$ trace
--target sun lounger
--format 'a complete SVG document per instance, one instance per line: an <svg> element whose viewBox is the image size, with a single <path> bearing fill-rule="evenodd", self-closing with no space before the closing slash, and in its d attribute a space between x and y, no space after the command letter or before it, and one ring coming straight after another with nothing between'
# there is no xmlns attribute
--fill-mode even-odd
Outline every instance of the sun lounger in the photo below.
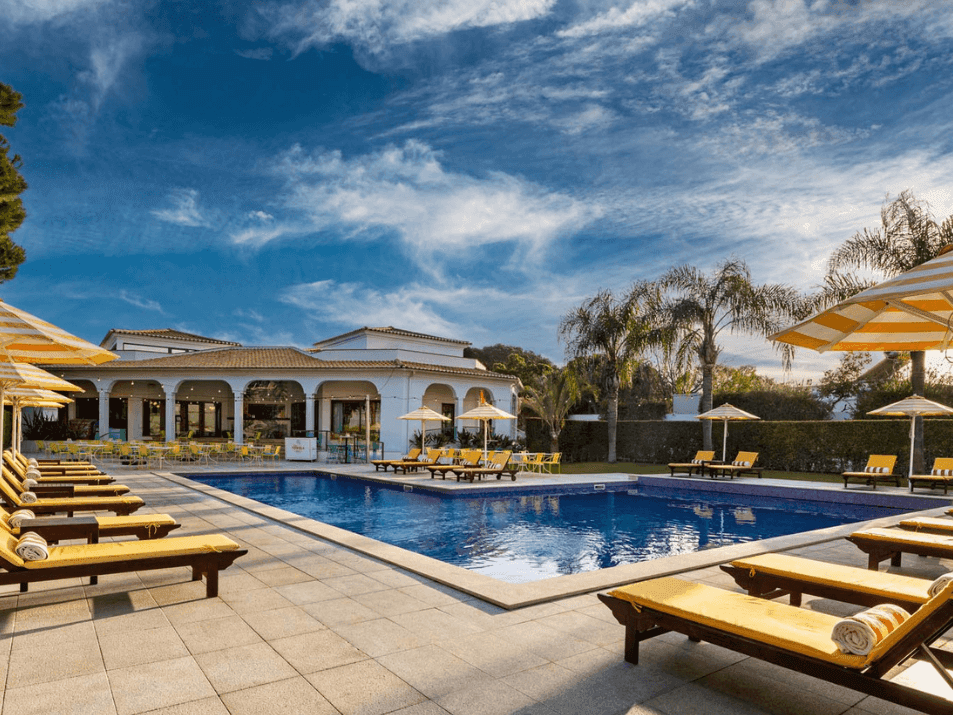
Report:
<svg viewBox="0 0 953 715"><path fill-rule="evenodd" d="M78 484L67 482L44 482L36 480L38 484L28 488L24 482L24 478L19 477L12 472L4 465L0 477L7 480L19 493L26 491L32 491L39 496L44 495L52 496L57 495L70 497L79 496L118 496L128 493L130 490L128 486L120 484Z"/></svg>
<svg viewBox="0 0 953 715"><path fill-rule="evenodd" d="M775 598L789 594L791 605L800 606L802 593L868 607L886 603L896 604L911 612L918 608L929 599L928 591L931 580L825 562L779 553L769 553L732 561L720 568L733 577L736 583L750 595L765 598Z"/></svg>
<svg viewBox="0 0 953 715"><path fill-rule="evenodd" d="M950 700L885 678L888 671L918 655L923 656L953 688L953 680L945 669L953 667L953 653L930 647L953 623L953 583L949 584L879 642L865 655L842 652L830 637L840 617L676 578L666 577L635 583L598 596L625 627L625 661L638 665L640 641L672 631L838 685L934 715L949 715L953 706Z"/></svg>
<svg viewBox="0 0 953 715"><path fill-rule="evenodd" d="M223 535L206 535L175 537L144 541L121 541L93 544L50 546L48 558L36 561L25 561L15 553L17 538L10 534L0 534L0 584L19 584L23 592L29 583L83 577L97 577L101 575L187 566L191 568L193 581L206 577L206 597L215 597L218 592L218 573L248 551Z"/></svg>
<svg viewBox="0 0 953 715"><path fill-rule="evenodd" d="M685 473L689 476L696 472L702 474L705 468L706 463L714 460L714 451L706 451L702 450L697 452L694 458L690 462L674 463L669 463L668 466L671 471L671 476L675 476L676 471Z"/></svg>
<svg viewBox="0 0 953 715"><path fill-rule="evenodd" d="M14 509L26 508L37 514L65 513L70 517L77 511L110 511L118 515L129 515L145 504L140 497L130 496L83 497L68 498L62 497L39 498L34 502L25 502L18 493L5 478L0 477L0 502Z"/></svg>
<svg viewBox="0 0 953 715"><path fill-rule="evenodd" d="M371 462L375 467L375 471L387 471L387 467L400 462L415 461L421 453L421 449L417 448L416 449L412 449L401 459L393 460L371 460Z"/></svg>
<svg viewBox="0 0 953 715"><path fill-rule="evenodd" d="M458 466L453 472L457 480L466 479L472 483L477 478L482 479L484 477L495 476L499 481L505 473L511 476L512 481L516 481L516 474L519 467L515 465L511 467L507 464L512 453L508 451L493 454L486 466L480 467L466 467Z"/></svg>
<svg viewBox="0 0 953 715"><path fill-rule="evenodd" d="M41 476L38 481L42 483L57 483L61 482L91 484L108 484L116 481L111 477L98 471L93 472L88 470L76 471L64 469L58 470L44 469L42 464L39 468ZM26 476L27 467L8 451L4 453L4 463L18 476L22 479Z"/></svg>
<svg viewBox="0 0 953 715"><path fill-rule="evenodd" d="M82 473L93 475L102 474L100 470L92 464L87 462L37 460L36 467L43 473L57 473L61 472ZM15 456L10 449L4 451L4 457L8 464L12 462L20 464L25 470L29 465L30 460L22 453L17 453Z"/></svg>
<svg viewBox="0 0 953 715"><path fill-rule="evenodd" d="M427 458L424 460L419 459L413 460L407 460L395 462L390 465L396 475L400 470L405 474L411 471L415 472L423 468L437 464L442 452L440 449L428 449Z"/></svg>
<svg viewBox="0 0 953 715"><path fill-rule="evenodd" d="M902 529L917 532L941 534L953 534L953 519L938 517L917 517L902 520L896 525Z"/></svg>
<svg viewBox="0 0 953 715"><path fill-rule="evenodd" d="M739 452L734 460L729 464L707 464L705 469L710 477L726 476L732 478L746 474L754 474L761 478L763 469L762 467L755 466L759 454L755 452Z"/></svg>
<svg viewBox="0 0 953 715"><path fill-rule="evenodd" d="M439 475L442 479L446 479L447 475L452 473L457 469L463 467L478 467L482 456L482 450L462 450L462 455L458 464L438 464L428 465L426 468L430 473L432 479Z"/></svg>
<svg viewBox="0 0 953 715"><path fill-rule="evenodd" d="M953 485L953 458L936 458L929 475L912 475L908 477L909 487L910 491L913 492L915 485L919 485L934 488L942 487L944 495L946 495L949 487Z"/></svg>
<svg viewBox="0 0 953 715"><path fill-rule="evenodd" d="M842 476L844 481L844 488L847 488L849 481L861 481L876 490L877 483L894 483L898 488L901 484L901 476L892 473L897 459L896 455L871 455L864 470L860 472L844 472Z"/></svg>
<svg viewBox="0 0 953 715"><path fill-rule="evenodd" d="M873 528L852 533L846 538L868 555L868 569L877 570L881 562L889 558L892 566L900 566L902 553L907 553L948 559L953 557L953 534L936 534L911 531L903 529Z"/></svg>
<svg viewBox="0 0 953 715"><path fill-rule="evenodd" d="M102 537L134 536L141 540L145 539L162 538L181 526L174 518L166 514L139 514L123 516L116 516L46 517L23 521L19 528L13 528L7 522L10 513L8 508L0 509L0 531L6 531L18 537L28 531L35 531L50 542L68 539L84 539L91 543L95 543Z"/></svg>

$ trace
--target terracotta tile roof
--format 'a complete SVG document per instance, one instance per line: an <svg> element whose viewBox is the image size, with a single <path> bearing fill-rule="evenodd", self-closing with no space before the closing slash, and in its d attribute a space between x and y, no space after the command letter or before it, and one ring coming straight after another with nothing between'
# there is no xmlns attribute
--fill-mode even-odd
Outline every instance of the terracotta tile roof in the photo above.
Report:
<svg viewBox="0 0 953 715"><path fill-rule="evenodd" d="M111 329L100 344L100 346L104 346L111 336L115 334L131 335L147 337L155 337L176 340L198 341L213 344L233 346L241 346L241 344L236 342L221 340L184 332L173 329L168 328L164 329L135 330L115 329Z"/></svg>
<svg viewBox="0 0 953 715"><path fill-rule="evenodd" d="M97 366L70 366L68 371L95 372L115 370L144 372L153 369L221 370L234 369L288 369L292 370L375 369L403 369L474 376L515 379L511 376L475 368L465 368L395 360L365 361L349 360L335 361L323 360L295 347L238 347L206 350L140 360L120 360Z"/></svg>
<svg viewBox="0 0 953 715"><path fill-rule="evenodd" d="M414 338L420 338L469 346L470 342L414 332L396 328L392 326L380 327L368 327L366 326L347 333L314 343L315 346L323 345L331 341L335 341L364 332L374 332Z"/></svg>

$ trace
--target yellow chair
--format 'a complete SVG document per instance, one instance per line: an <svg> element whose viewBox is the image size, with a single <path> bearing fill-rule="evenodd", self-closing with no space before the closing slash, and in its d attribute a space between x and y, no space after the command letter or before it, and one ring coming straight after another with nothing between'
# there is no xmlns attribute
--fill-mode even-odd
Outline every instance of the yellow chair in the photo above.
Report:
<svg viewBox="0 0 953 715"><path fill-rule="evenodd" d="M929 475L911 475L908 479L910 492L913 492L915 484L918 484L932 488L938 488L942 486L944 494L946 496L948 488L953 484L953 458L936 458Z"/></svg>
<svg viewBox="0 0 953 715"><path fill-rule="evenodd" d="M897 455L871 455L864 470L860 472L844 472L842 476L844 481L844 488L847 488L849 481L862 481L875 490L878 482L888 483L893 482L897 487L901 486L901 476L892 474L897 460Z"/></svg>
<svg viewBox="0 0 953 715"><path fill-rule="evenodd" d="M561 453L558 452L546 455L540 465L540 471L551 474L558 471L561 471L560 465L561 459Z"/></svg>

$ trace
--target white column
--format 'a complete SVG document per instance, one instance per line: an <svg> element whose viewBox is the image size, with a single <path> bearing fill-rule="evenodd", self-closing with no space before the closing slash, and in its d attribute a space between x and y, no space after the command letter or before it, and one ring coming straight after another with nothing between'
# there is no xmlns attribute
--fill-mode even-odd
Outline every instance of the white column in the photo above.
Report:
<svg viewBox="0 0 953 715"><path fill-rule="evenodd" d="M176 389L177 385L174 383L161 383L163 389L165 393L165 421L166 425L165 432L165 440L168 442L175 441L176 437L175 426L176 402Z"/></svg>
<svg viewBox="0 0 953 715"><path fill-rule="evenodd" d="M127 430L127 440L132 441L142 439L143 407L143 398L137 397L129 397L127 415L128 415Z"/></svg>
<svg viewBox="0 0 953 715"><path fill-rule="evenodd" d="M243 407L243 392L237 391L234 394L234 442L239 445L243 444L243 416L244 412Z"/></svg>
<svg viewBox="0 0 953 715"><path fill-rule="evenodd" d="M99 439L109 437L109 399L110 389L106 388L98 390L99 398Z"/></svg>
<svg viewBox="0 0 953 715"><path fill-rule="evenodd" d="M306 412L306 431L314 436L316 430L315 423L315 399L313 394L306 394L305 398Z"/></svg>

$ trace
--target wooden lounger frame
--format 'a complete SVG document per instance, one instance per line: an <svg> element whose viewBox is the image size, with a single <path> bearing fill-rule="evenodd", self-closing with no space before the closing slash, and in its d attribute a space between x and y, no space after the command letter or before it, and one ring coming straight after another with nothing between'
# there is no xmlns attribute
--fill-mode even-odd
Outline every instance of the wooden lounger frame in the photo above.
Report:
<svg viewBox="0 0 953 715"><path fill-rule="evenodd" d="M933 642L953 625L953 598L943 604L918 627L900 640L878 660L863 670L851 669L756 640L655 610L643 605L636 611L631 602L604 594L598 594L599 599L609 607L618 622L625 626L625 660L635 665L639 662L639 642L672 631L681 633L696 641L703 641L838 685L932 715L949 715L953 706L947 699L884 679L887 672L897 665L916 655L930 662L953 688L953 681L945 669L953 668L953 653L931 647Z"/></svg>
<svg viewBox="0 0 953 715"><path fill-rule="evenodd" d="M902 553L911 553L920 556L928 556L946 559L953 558L953 545L911 541L899 542L893 542L867 537L862 533L855 533L845 537L868 555L868 570L878 570L881 562L889 559L891 566L901 567ZM905 535L910 531L903 531Z"/></svg>
<svg viewBox="0 0 953 715"><path fill-rule="evenodd" d="M247 553L246 548L229 551L176 555L153 558L145 557L94 564L84 564L45 569L28 569L13 567L5 562L1 565L9 571L0 572L0 585L21 584L21 592L30 583L81 577L96 577L102 575L188 566L192 569L192 581L202 580L203 574L206 578L206 597L214 597L218 595L219 571L228 567L239 557Z"/></svg>

